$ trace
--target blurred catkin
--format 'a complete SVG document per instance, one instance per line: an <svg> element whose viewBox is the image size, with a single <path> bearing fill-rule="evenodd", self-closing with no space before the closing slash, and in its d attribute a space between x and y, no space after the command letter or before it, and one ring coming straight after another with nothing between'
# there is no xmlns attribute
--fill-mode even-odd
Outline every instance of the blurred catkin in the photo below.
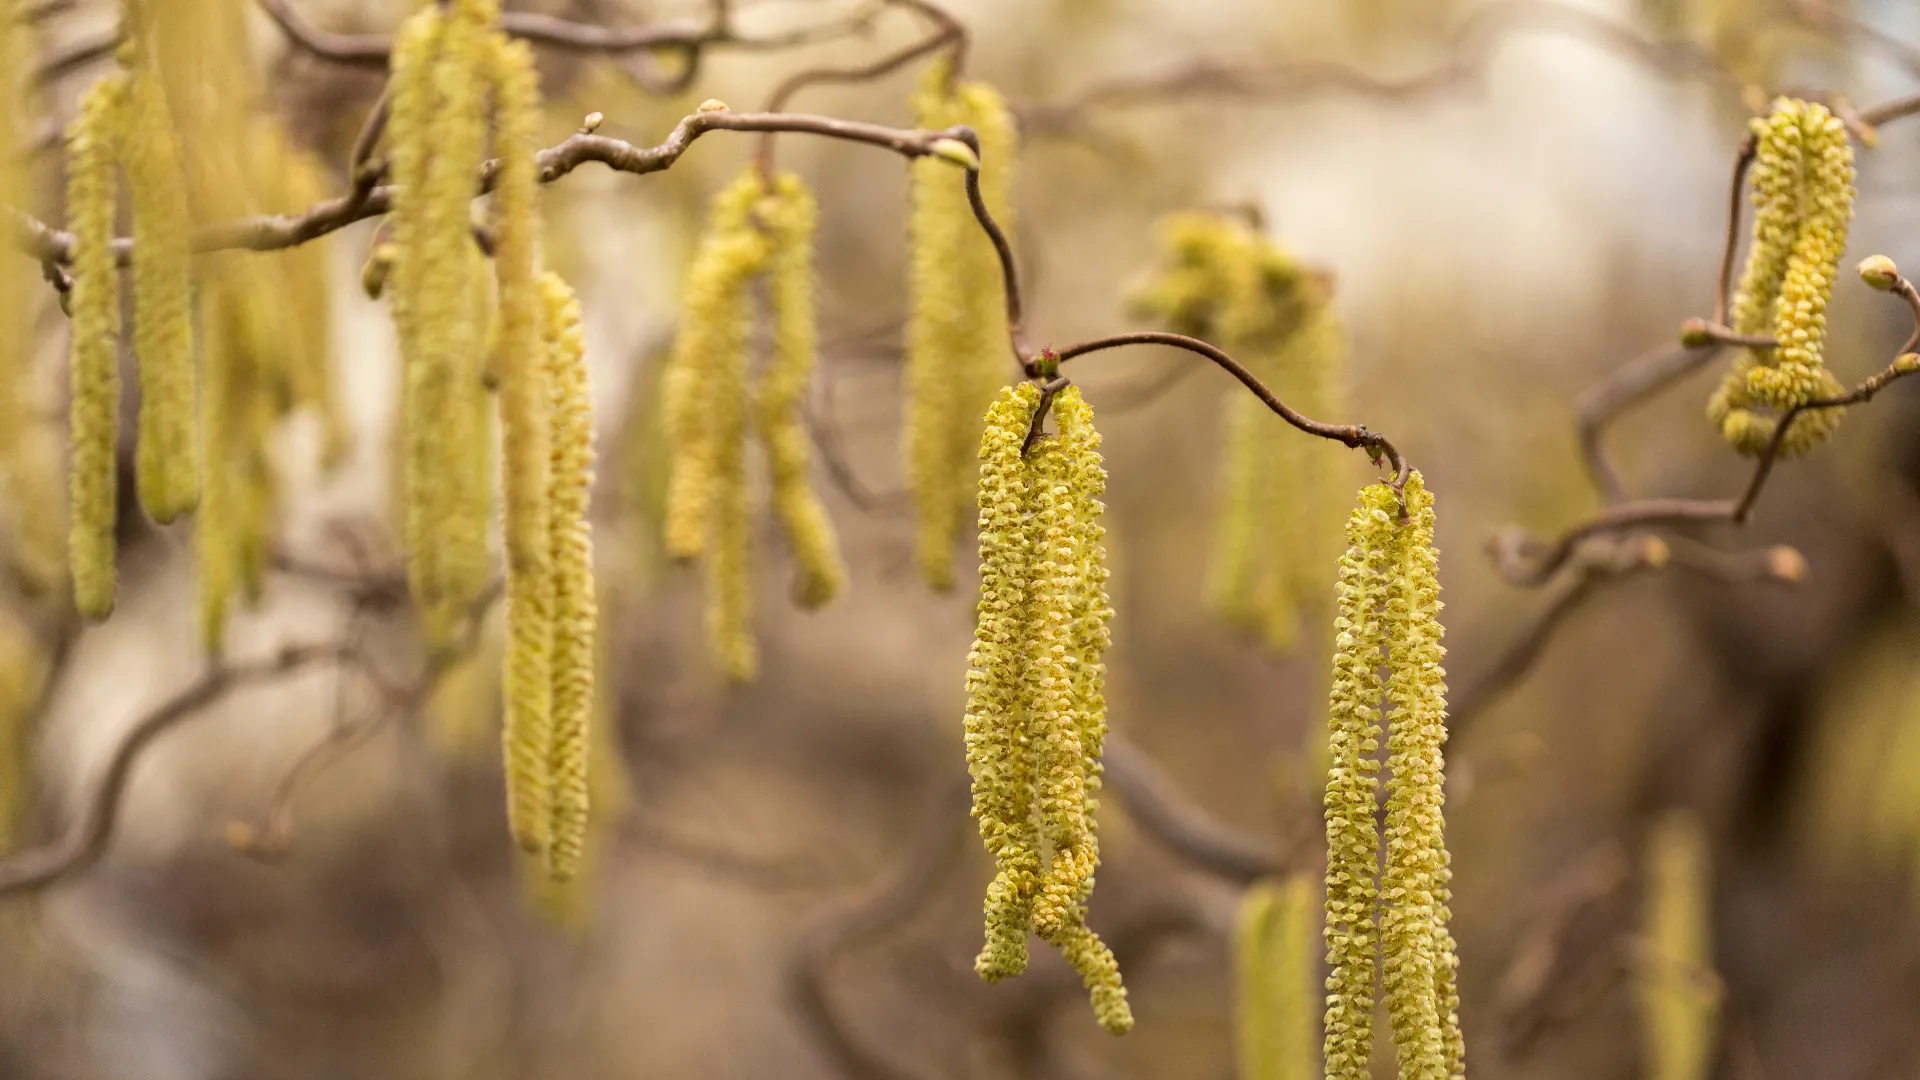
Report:
<svg viewBox="0 0 1920 1080"><path fill-rule="evenodd" d="M115 211L115 160L127 119L125 78L109 75L85 92L67 134L69 159L68 204L71 229L74 234L70 411L71 493L69 555L76 609L90 619L104 619L113 609L115 580L116 462L120 384L117 353L120 324L118 271L112 247Z"/></svg>
<svg viewBox="0 0 1920 1080"><path fill-rule="evenodd" d="M1090 410L1075 387L1065 388L1054 400L1058 434L1040 439L1023 458L1021 450L1041 393L1025 381L1004 391L988 411L980 449L979 521L981 586L975 641L969 657L965 733L976 820L997 869L986 899L986 943L975 968L989 982L1019 974L1026 966L1026 934L1030 930L1056 946L1084 980L1098 1022L1115 1035L1132 1029L1132 1015L1113 954L1086 924L1086 905L1099 859L1094 821L1106 724L1103 661L1111 618L1100 513L1106 478Z"/></svg>
<svg viewBox="0 0 1920 1080"><path fill-rule="evenodd" d="M827 603L844 589L846 573L833 526L810 481L810 444L798 410L817 361L817 333L813 283L813 239L819 215L814 197L797 175L782 172L773 179L771 193L760 201L758 216L772 243L768 287L773 326L773 354L754 391L755 421L767 451L774 509L791 546L796 564L793 597L802 607L813 608Z"/></svg>
<svg viewBox="0 0 1920 1080"><path fill-rule="evenodd" d="M593 417L579 304L570 287L551 271L540 278L546 356L551 394L550 542L554 589L552 676L552 843L548 850L548 870L556 880L569 880L579 870L589 822L591 724L593 720L598 608L594 573L592 528L589 514L594 471Z"/></svg>
<svg viewBox="0 0 1920 1080"><path fill-rule="evenodd" d="M667 494L665 544L675 558L703 557L707 592L706 626L710 649L723 673L734 682L751 681L758 663L752 635L748 560L748 495L745 476L746 384L751 280L766 267L773 248L768 234L754 225L753 212L764 188L758 173L748 171L716 195L684 290L679 328L662 389L673 462Z"/></svg>
<svg viewBox="0 0 1920 1080"><path fill-rule="evenodd" d="M1732 299L1731 316L1735 332L1773 337L1776 347L1744 350L1709 400L1707 415L1729 443L1749 457L1764 452L1784 411L1813 399L1841 396L1845 391L1823 365L1827 307L1846 242L1854 195L1852 150L1843 123L1822 105L1784 97L1775 100L1771 115L1750 121L1757 148L1751 171L1756 212L1747 264ZM1781 454L1798 456L1824 440L1840 422L1841 408L1810 410L1797 417L1781 444Z"/></svg>
<svg viewBox="0 0 1920 1080"><path fill-rule="evenodd" d="M1159 224L1161 263L1128 297L1133 311L1176 332L1216 342L1241 361L1284 401L1311 416L1338 415L1346 349L1344 328L1320 279L1295 257L1233 215L1195 212L1170 215ZM1336 448L1301 439L1254 397L1237 391L1227 397L1215 549L1208 571L1207 602L1225 618L1283 651L1296 643L1302 616L1329 604L1321 569L1337 547L1322 538L1335 536L1343 484Z"/></svg>
<svg viewBox="0 0 1920 1080"><path fill-rule="evenodd" d="M1234 958L1237 990L1234 1003L1240 1080L1315 1080L1320 1074L1315 1042L1319 929L1316 919L1314 882L1307 875L1297 875L1283 882L1265 881L1252 886L1243 897L1236 923Z"/></svg>
<svg viewBox="0 0 1920 1080"><path fill-rule="evenodd" d="M1677 810L1661 820L1649 834L1646 871L1647 893L1637 992L1645 1041L1648 1080L1703 1080L1708 1075L1717 1039L1720 991L1712 963L1710 929L1710 875L1707 839L1701 823L1693 815Z"/></svg>
<svg viewBox="0 0 1920 1080"><path fill-rule="evenodd" d="M189 211L181 147L150 41L126 50L134 59L127 90L129 116L122 144L132 209L133 348L140 387L136 460L137 491L143 507L155 522L168 523L194 508L199 496L199 458L196 425L196 377L194 352Z"/></svg>
<svg viewBox="0 0 1920 1080"><path fill-rule="evenodd" d="M953 587L953 547L959 535L980 417L1008 372L1010 352L998 261L992 245L973 219L960 174L947 162L930 155L910 164L910 308L907 335L907 391L902 450L919 525L916 557L923 577L936 590ZM1010 192L1017 138L1011 117L998 92L983 83L954 81L950 60L942 58L929 66L911 102L915 125L927 130L969 124L980 137L980 192L990 211L1005 230L1012 230Z"/></svg>

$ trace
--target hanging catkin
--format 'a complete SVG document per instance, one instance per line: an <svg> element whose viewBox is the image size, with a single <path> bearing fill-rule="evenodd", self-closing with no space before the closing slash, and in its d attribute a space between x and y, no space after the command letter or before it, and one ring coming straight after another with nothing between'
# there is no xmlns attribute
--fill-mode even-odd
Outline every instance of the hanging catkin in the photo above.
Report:
<svg viewBox="0 0 1920 1080"><path fill-rule="evenodd" d="M1098 522L1106 478L1090 410L1075 387L1057 394L1054 409L1059 435L1041 438L1023 458L1021 449L1040 396L1037 386L1025 382L1005 390L988 411L979 454L981 593L967 680L966 741L976 820L997 871L986 898L986 942L975 969L990 982L1023 972L1029 929L1060 949L1089 990L1096 1019L1115 1035L1131 1029L1132 1017L1113 954L1086 924L1086 907L1099 857L1094 822L1105 728L1103 655L1109 640L1103 529Z"/></svg>
<svg viewBox="0 0 1920 1080"><path fill-rule="evenodd" d="M589 787L597 632L597 608L589 511L594 466L593 421L579 305L570 287L550 271L540 278L546 359L551 390L550 550L554 583L552 678L552 843L548 850L548 871L555 880L566 881L577 873L586 840L590 811Z"/></svg>
<svg viewBox="0 0 1920 1080"><path fill-rule="evenodd" d="M744 468L745 394L750 306L749 281L764 268L772 252L769 236L753 224L752 213L763 189L759 175L749 171L716 195L685 289L675 347L662 385L673 461L666 506L665 542L674 558L703 558L707 592L706 625L710 647L723 673L734 682L750 682L758 665L750 629L751 610L747 559L748 499Z"/></svg>
<svg viewBox="0 0 1920 1080"><path fill-rule="evenodd" d="M113 609L115 584L116 456L120 386L117 355L120 320L118 273L112 248L115 210L114 163L126 121L126 82L121 76L108 76L87 90L67 134L69 156L68 207L74 235L70 411L71 493L69 555L76 609L89 619L104 619Z"/></svg>
<svg viewBox="0 0 1920 1080"><path fill-rule="evenodd" d="M907 334L907 399L902 439L908 479L919 522L917 558L923 578L937 590L953 586L952 549L959 534L980 416L1006 375L1010 356L997 255L973 218L964 189L950 164L931 155L910 164L910 310ZM956 124L972 125L980 141L980 187L988 208L1005 230L1013 228L1009 195L1017 139L1011 116L997 91L981 83L954 81L950 61L944 58L929 66L911 102L916 125L924 129L943 129Z"/></svg>
<svg viewBox="0 0 1920 1080"><path fill-rule="evenodd" d="M1213 213L1172 214L1159 224L1162 264L1129 295L1132 310L1179 333L1215 341L1238 358L1282 399L1310 415L1338 415L1346 347L1344 328L1331 303L1326 285L1295 257L1233 216ZM1321 568L1333 555L1320 538L1334 534L1340 489L1337 448L1316 445L1273 423L1263 403L1237 391L1227 397L1215 546L1206 581L1208 604L1235 625L1261 636L1271 648L1286 650L1296 643L1302 613L1327 606Z"/></svg>
<svg viewBox="0 0 1920 1080"><path fill-rule="evenodd" d="M1775 100L1771 115L1750 122L1758 146L1751 171L1756 212L1747 264L1733 298L1731 317L1735 332L1774 337L1776 347L1743 351L1710 399L1707 414L1726 440L1744 455L1762 454L1783 412L1810 399L1841 396L1845 391L1822 364L1827 306L1846 241L1854 196L1852 150L1843 124L1822 105L1784 97ZM1841 409L1816 409L1799 414L1780 446L1783 454L1798 455L1825 440L1840 420Z"/></svg>
<svg viewBox="0 0 1920 1080"><path fill-rule="evenodd" d="M760 201L758 215L772 242L768 287L773 326L773 354L754 391L755 421L767 451L771 477L773 506L793 551L797 571L792 592L797 603L809 609L829 602L844 588L846 574L833 526L810 482L811 447L798 411L816 363L817 335L813 287L813 238L818 219L817 203L803 182L794 174L782 173L773 178L771 194Z"/></svg>
<svg viewBox="0 0 1920 1080"><path fill-rule="evenodd" d="M133 298L133 347L140 388L136 459L137 491L144 509L155 522L168 523L192 509L199 499L199 459L196 426L196 379L192 321L190 227L182 152L150 41L127 48L134 60L127 91L129 117L122 144L136 240L132 258Z"/></svg>
<svg viewBox="0 0 1920 1080"><path fill-rule="evenodd" d="M1329 721L1331 753L1325 801L1328 844L1326 934L1329 975L1324 1047L1327 1077L1362 1078L1369 1074L1376 971L1380 972L1402 1080L1464 1077L1464 1042L1457 1017L1456 956L1448 922L1450 867L1444 839L1442 746L1445 740L1445 691L1432 499L1416 471L1398 496L1386 483L1365 488L1348 526L1349 551L1342 557ZM1377 760L1382 691L1388 701L1388 780L1384 871L1379 860Z"/></svg>
<svg viewBox="0 0 1920 1080"><path fill-rule="evenodd" d="M1649 1080L1703 1080L1709 1073L1717 1036L1720 990L1712 964L1710 932L1710 875L1706 835L1699 821L1687 812L1674 812L1660 821L1649 835L1646 876L1645 918L1637 983L1637 996L1645 1040L1646 1074Z"/></svg>
<svg viewBox="0 0 1920 1080"><path fill-rule="evenodd" d="M1236 994L1234 1004L1240 1080L1313 1080L1320 1074L1315 1044L1319 932L1315 922L1314 882L1301 874L1282 882L1260 882L1249 889L1241 902L1235 937Z"/></svg>

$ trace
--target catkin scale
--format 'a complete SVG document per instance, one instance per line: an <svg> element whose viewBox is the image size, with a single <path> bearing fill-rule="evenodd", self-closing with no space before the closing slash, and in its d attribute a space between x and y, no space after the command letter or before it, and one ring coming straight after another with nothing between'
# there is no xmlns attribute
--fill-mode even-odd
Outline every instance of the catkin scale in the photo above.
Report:
<svg viewBox="0 0 1920 1080"><path fill-rule="evenodd" d="M980 447L979 526L981 581L974 646L970 650L964 736L980 835L997 868L986 897L986 942L975 968L989 982L1024 971L1029 929L1055 946L1082 977L1100 1025L1117 1035L1131 1029L1133 1019L1113 954L1085 922L1098 856L1094 824L1105 719L1102 655L1109 639L1103 533L1098 523L1105 481L1090 409L1072 386L1057 395L1054 407L1059 434L1043 438L1023 456L1021 450L1040 392L1032 383L1007 388L988 410Z"/></svg>
<svg viewBox="0 0 1920 1080"><path fill-rule="evenodd" d="M70 411L69 418L71 505L70 509L69 558L76 609L89 619L104 619L113 609L115 584L116 456L120 386L117 351L120 323L118 273L112 248L115 205L114 169L118 143L124 129L126 84L120 76L108 76L86 91L67 136L69 156L68 205L74 235Z"/></svg>
<svg viewBox="0 0 1920 1080"><path fill-rule="evenodd" d="M137 425L136 488L143 507L154 521L167 524L193 508L199 497L199 452L195 426L197 400L191 301L190 224L182 153L151 44L131 49L135 62L127 87L129 118L122 141L136 243L132 254L133 346L140 391Z"/></svg>

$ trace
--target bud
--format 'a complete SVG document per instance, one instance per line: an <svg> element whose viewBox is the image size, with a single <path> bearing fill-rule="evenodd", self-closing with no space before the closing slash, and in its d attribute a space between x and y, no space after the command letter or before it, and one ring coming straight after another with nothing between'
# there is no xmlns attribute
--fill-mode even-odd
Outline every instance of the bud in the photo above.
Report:
<svg viewBox="0 0 1920 1080"><path fill-rule="evenodd" d="M1713 340L1706 321L1697 317L1686 319L1682 324L1680 341L1683 346L1690 349L1702 348L1711 344Z"/></svg>
<svg viewBox="0 0 1920 1080"><path fill-rule="evenodd" d="M1794 547L1786 545L1778 545L1769 549L1767 555L1768 572L1778 580L1791 584L1802 584L1808 574L1808 565L1804 556Z"/></svg>
<svg viewBox="0 0 1920 1080"><path fill-rule="evenodd" d="M581 126L581 132L590 134L594 133L604 121L604 113L595 110L586 115Z"/></svg>
<svg viewBox="0 0 1920 1080"><path fill-rule="evenodd" d="M391 242L381 242L374 247L361 271L361 283L363 290L370 299L377 300L381 298L388 278L392 270L396 251L395 245Z"/></svg>
<svg viewBox="0 0 1920 1080"><path fill-rule="evenodd" d="M941 138L934 141L929 147L929 154L970 170L978 169L980 164L978 157L972 149L965 143L953 138Z"/></svg>
<svg viewBox="0 0 1920 1080"><path fill-rule="evenodd" d="M1654 569L1663 568L1670 562L1671 550L1668 544L1659 537L1650 536L1643 539L1641 558L1645 565Z"/></svg>
<svg viewBox="0 0 1920 1080"><path fill-rule="evenodd" d="M729 107L725 102L712 98L705 100L697 107L697 111L703 113L729 111Z"/></svg>
<svg viewBox="0 0 1920 1080"><path fill-rule="evenodd" d="M1893 288L1899 278L1899 272L1893 260L1886 255L1875 254L1864 259L1857 265L1857 270L1862 280L1871 287L1880 291L1887 291Z"/></svg>

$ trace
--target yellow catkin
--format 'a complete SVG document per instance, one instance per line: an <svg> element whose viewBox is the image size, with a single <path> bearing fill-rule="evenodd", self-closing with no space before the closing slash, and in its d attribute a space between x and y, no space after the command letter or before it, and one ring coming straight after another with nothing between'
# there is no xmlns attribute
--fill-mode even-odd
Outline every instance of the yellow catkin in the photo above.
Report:
<svg viewBox="0 0 1920 1080"><path fill-rule="evenodd" d="M503 162L495 204L497 242L494 261L500 304L496 359L502 454L503 528L507 556L509 649L504 674L507 717L504 736L511 830L524 850L545 850L552 837L553 688L556 585L552 555L550 389L542 338L539 287L535 274L534 201L538 183L534 131L538 97L530 49L523 43L494 39L487 73L499 107L498 145ZM559 855L562 862L578 853Z"/></svg>
<svg viewBox="0 0 1920 1080"><path fill-rule="evenodd" d="M548 871L557 880L568 880L578 871L586 841L590 808L590 726L593 717L597 630L597 597L595 587L592 531L589 513L594 463L592 406L578 300L560 277L548 272L539 280L544 307L545 344L551 389L550 545L554 585L552 677L552 842L548 852Z"/></svg>
<svg viewBox="0 0 1920 1080"><path fill-rule="evenodd" d="M809 609L826 603L844 589L846 572L832 524L810 482L810 443L798 411L817 359L817 333L813 289L813 239L818 217L816 200L798 177L784 172L773 179L771 196L761 201L758 215L772 242L769 288L773 327L773 354L756 388L754 404L756 424L767 450L774 509L792 548L797 570L793 591L796 602Z"/></svg>
<svg viewBox="0 0 1920 1080"><path fill-rule="evenodd" d="M70 411L71 483L69 558L77 611L92 619L104 619L113 609L115 584L116 456L120 386L117 358L120 308L117 267L112 249L115 208L114 162L125 121L126 83L117 76L97 82L83 97L67 135L69 156L68 203L71 227L74 234Z"/></svg>
<svg viewBox="0 0 1920 1080"><path fill-rule="evenodd" d="M242 363L247 346L243 313L234 302L235 288L226 273L212 273L203 278L199 299L203 373L202 386L202 443L206 469L195 524L195 533L202 642L207 652L217 654L223 641L230 600L241 571L238 565L236 495L232 465L234 433L238 425L235 410L244 402Z"/></svg>
<svg viewBox="0 0 1920 1080"><path fill-rule="evenodd" d="M1436 1080L1462 1072L1456 1049L1458 1022L1443 1015L1441 992L1443 976L1439 945L1445 931L1439 896L1445 866L1442 745L1445 738L1445 690L1437 578L1432 501L1416 471L1405 486L1406 521L1388 523L1392 536L1390 578L1382 616L1388 639L1388 788L1380 934L1384 962L1383 984L1402 1080ZM1452 973L1446 972L1443 981L1451 993Z"/></svg>
<svg viewBox="0 0 1920 1080"><path fill-rule="evenodd" d="M0 852L14 851L19 845L21 828L28 805L29 763L32 735L31 725L45 673L45 658L25 625L10 617L0 620Z"/></svg>
<svg viewBox="0 0 1920 1080"><path fill-rule="evenodd" d="M907 333L907 396L902 449L918 518L917 561L924 579L937 590L953 586L952 549L958 536L979 417L1005 376L1010 356L999 265L992 246L973 219L960 177L949 163L928 156L910 164L910 312ZM915 124L928 130L970 124L980 137L981 195L1003 228L1012 230L1010 191L1017 136L1004 102L989 85L952 81L950 63L944 59L930 66L912 100Z"/></svg>
<svg viewBox="0 0 1920 1080"><path fill-rule="evenodd" d="M1701 1080L1708 1075L1717 1038L1720 986L1712 966L1710 930L1710 874L1706 835L1698 819L1684 812L1676 812L1661 820L1649 837L1644 935L1636 990L1645 1039L1646 1073L1650 1080Z"/></svg>
<svg viewBox="0 0 1920 1080"><path fill-rule="evenodd" d="M986 942L975 968L989 982L1019 974L1027 964L1026 934L1032 930L1056 946L1084 980L1097 1021L1115 1035L1131 1029L1133 1019L1113 954L1085 922L1098 856L1094 824L1105 723L1103 654L1109 640L1103 529L1098 523L1105 480L1090 410L1073 387L1059 394L1055 409L1060 434L1040 440L1023 459L1021 449L1040 393L1031 383L1006 389L987 413L980 451L979 519L981 586L975 641L969 659L965 732L976 819L997 870L986 899Z"/></svg>
<svg viewBox="0 0 1920 1080"><path fill-rule="evenodd" d="M665 543L675 558L703 557L707 591L706 622L709 647L725 677L738 683L752 680L758 663L750 628L749 503L745 469L746 382L751 299L746 287L766 266L773 250L769 234L755 226L752 214L763 193L762 178L750 170L716 196L685 288L679 329L662 390L673 460L667 495Z"/></svg>
<svg viewBox="0 0 1920 1080"><path fill-rule="evenodd" d="M1250 888L1242 901L1236 923L1235 962L1237 987L1234 1004L1240 1080L1315 1080L1319 1075L1315 1016L1318 932L1313 881L1301 874L1282 882L1261 882Z"/></svg>
<svg viewBox="0 0 1920 1080"><path fill-rule="evenodd" d="M1822 105L1780 97L1769 116L1751 121L1757 147L1751 172L1756 213L1747 263L1733 298L1731 317L1736 332L1772 336L1777 347L1744 351L1709 400L1707 415L1730 444L1744 454L1759 455L1769 443L1781 412L1806 401L1845 393L1823 364L1827 306L1846 241L1854 192L1852 151L1843 124ZM1781 453L1797 456L1823 441L1838 424L1842 409L1824 409L1802 413L1782 442Z"/></svg>
<svg viewBox="0 0 1920 1080"><path fill-rule="evenodd" d="M196 382L191 303L190 227L182 152L151 44L131 49L136 62L128 83L129 118L123 144L136 242L132 259L133 299L133 347L140 388L136 461L137 489L143 507L153 520L166 524L192 509L198 500L199 459L196 429Z"/></svg>
<svg viewBox="0 0 1920 1080"><path fill-rule="evenodd" d="M1128 297L1134 311L1176 332L1219 342L1283 399L1311 416L1338 415L1346 346L1344 329L1320 281L1295 257L1236 217L1213 213L1172 214L1160 223L1161 266ZM1273 420L1270 411L1252 396L1236 392L1227 397L1215 546L1206 584L1208 604L1234 625L1260 635L1270 647L1284 651L1295 644L1303 611L1327 606L1320 569L1331 555L1319 538L1333 535L1341 498L1332 447L1313 446Z"/></svg>
<svg viewBox="0 0 1920 1080"><path fill-rule="evenodd" d="M1390 573L1391 544L1379 538L1398 509L1392 491L1381 484L1366 488L1347 525L1348 548L1340 562L1332 680L1328 699L1329 765L1324 802L1327 845L1325 916L1326 958L1329 968L1324 1026L1324 1061L1327 1080L1365 1080L1370 1074L1378 942L1376 869L1379 861L1377 749L1381 732L1377 708L1383 688L1379 672L1386 636L1380 608L1385 599Z"/></svg>

